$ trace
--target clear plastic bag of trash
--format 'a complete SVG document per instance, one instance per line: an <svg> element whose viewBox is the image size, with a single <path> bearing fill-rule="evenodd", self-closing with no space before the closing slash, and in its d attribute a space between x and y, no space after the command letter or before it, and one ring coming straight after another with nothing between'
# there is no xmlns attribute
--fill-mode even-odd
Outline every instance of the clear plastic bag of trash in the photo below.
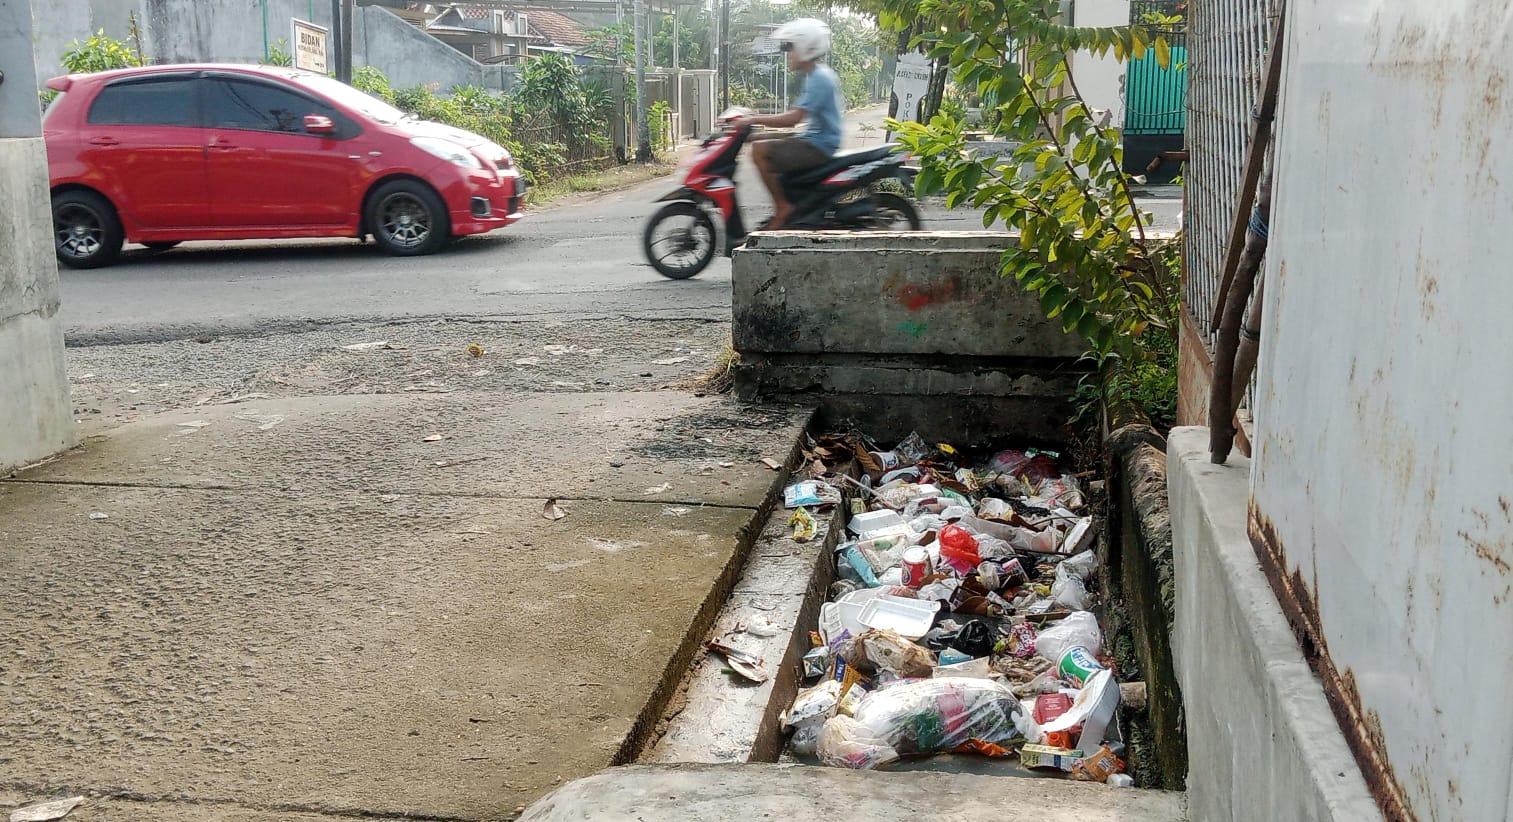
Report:
<svg viewBox="0 0 1513 822"><path fill-rule="evenodd" d="M1032 449L1028 451L1006 450L995 454L988 463L988 468L995 473L1015 478L1026 478L1034 484L1061 475L1053 459L1045 454L1036 452Z"/></svg>
<svg viewBox="0 0 1513 822"><path fill-rule="evenodd" d="M1022 707L1009 687L989 679L951 677L899 684L869 695L856 710L854 722L838 723L839 717L828 721L820 739L820 755L827 763L851 767L874 767L889 760L887 756L940 753L950 751L973 738L1005 746L1021 736L1016 722Z"/></svg>
<svg viewBox="0 0 1513 822"><path fill-rule="evenodd" d="M798 694L792 706L779 717L784 729L792 733L790 745L794 752L804 755L815 754L821 729L828 720L836 715L840 701L841 683L834 680L828 680Z"/></svg>
<svg viewBox="0 0 1513 822"><path fill-rule="evenodd" d="M841 654L864 672L886 672L905 677L928 677L936 662L934 656L925 648L892 631L884 630L867 630L854 639Z"/></svg>
<svg viewBox="0 0 1513 822"><path fill-rule="evenodd" d="M851 717L840 715L832 718L825 722L819 733L816 745L817 752L822 762L828 766L856 769L872 769L899 759L898 752L886 740L866 726Z"/></svg>
<svg viewBox="0 0 1513 822"><path fill-rule="evenodd" d="M1064 474L1058 477L1048 478L1039 482L1036 486L1034 496L1040 506L1048 508L1063 507L1074 511L1083 507L1086 502L1076 477Z"/></svg>
<svg viewBox="0 0 1513 822"><path fill-rule="evenodd" d="M1089 611L1077 611L1056 624L1039 629L1035 639L1035 651L1037 655L1054 663L1058 660L1063 652L1069 648L1079 646L1086 647L1095 657L1103 652L1102 635L1095 616Z"/></svg>

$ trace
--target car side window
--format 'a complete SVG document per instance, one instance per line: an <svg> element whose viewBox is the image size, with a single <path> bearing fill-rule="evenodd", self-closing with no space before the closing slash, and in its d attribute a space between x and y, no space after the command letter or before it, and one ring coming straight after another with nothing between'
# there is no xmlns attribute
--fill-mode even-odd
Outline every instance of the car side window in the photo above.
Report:
<svg viewBox="0 0 1513 822"><path fill-rule="evenodd" d="M207 84L206 119L209 127L275 132L305 134L303 120L306 115L321 115L332 118L340 131L344 120L329 106L299 94L264 83L227 79L213 79Z"/></svg>
<svg viewBox="0 0 1513 822"><path fill-rule="evenodd" d="M89 124L187 126L198 126L195 114L192 79L184 77L114 82L101 90L91 105L87 118Z"/></svg>

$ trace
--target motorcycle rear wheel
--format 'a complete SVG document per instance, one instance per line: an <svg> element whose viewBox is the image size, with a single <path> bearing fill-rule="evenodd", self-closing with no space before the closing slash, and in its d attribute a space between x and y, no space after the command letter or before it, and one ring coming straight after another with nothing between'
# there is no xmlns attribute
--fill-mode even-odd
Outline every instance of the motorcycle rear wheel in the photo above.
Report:
<svg viewBox="0 0 1513 822"><path fill-rule="evenodd" d="M643 250L649 263L661 274L672 279L686 279L695 276L707 267L717 254L718 232L709 213L695 202L672 202L657 211L648 223L643 236ZM677 222L690 221L680 226Z"/></svg>
<svg viewBox="0 0 1513 822"><path fill-rule="evenodd" d="M871 218L873 230L890 231L918 231L922 229L922 221L918 211L910 200L902 196L886 192L873 193L872 198L878 208Z"/></svg>

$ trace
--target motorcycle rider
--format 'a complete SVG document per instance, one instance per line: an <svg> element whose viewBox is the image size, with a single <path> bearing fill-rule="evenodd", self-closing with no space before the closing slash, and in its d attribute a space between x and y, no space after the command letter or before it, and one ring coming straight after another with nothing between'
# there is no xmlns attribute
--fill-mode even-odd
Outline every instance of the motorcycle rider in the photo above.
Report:
<svg viewBox="0 0 1513 822"><path fill-rule="evenodd" d="M773 35L786 55L789 70L803 72L806 76L802 93L793 108L781 114L743 117L736 121L737 126L749 124L778 128L790 128L804 123L804 131L792 136L753 135L752 157L773 200L774 213L764 230L780 229L791 216L793 205L784 197L780 175L820 166L830 161L840 147L841 131L842 93L838 76L824 61L831 48L831 31L824 22L813 18L799 18L778 28Z"/></svg>

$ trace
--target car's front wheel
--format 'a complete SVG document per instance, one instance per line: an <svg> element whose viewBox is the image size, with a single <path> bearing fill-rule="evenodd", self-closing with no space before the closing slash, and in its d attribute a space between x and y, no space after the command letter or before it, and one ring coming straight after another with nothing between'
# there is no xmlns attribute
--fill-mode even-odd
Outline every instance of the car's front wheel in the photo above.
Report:
<svg viewBox="0 0 1513 822"><path fill-rule="evenodd" d="M395 180L378 187L369 198L365 216L368 229L381 251L398 256L413 256L433 253L446 244L450 237L450 222L444 201L433 189L423 183L412 180Z"/></svg>
<svg viewBox="0 0 1513 822"><path fill-rule="evenodd" d="M53 195L52 204L56 256L60 263L73 268L86 269L108 265L118 258L124 239L124 233L118 216L113 206L103 197L91 191L72 190Z"/></svg>

